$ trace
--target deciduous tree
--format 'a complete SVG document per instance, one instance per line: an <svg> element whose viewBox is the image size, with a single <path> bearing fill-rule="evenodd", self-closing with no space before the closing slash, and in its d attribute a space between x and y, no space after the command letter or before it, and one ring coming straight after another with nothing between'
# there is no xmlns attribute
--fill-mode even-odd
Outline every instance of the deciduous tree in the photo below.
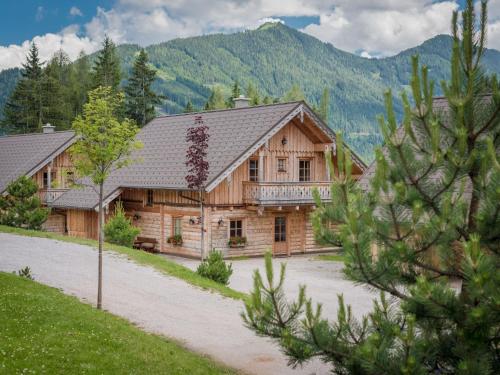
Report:
<svg viewBox="0 0 500 375"><path fill-rule="evenodd" d="M204 206L204 194L205 184L207 180L209 171L209 163L206 159L207 157L209 134L208 132L209 128L204 124L202 116L196 116L194 126L187 129L186 140L189 144L186 154L186 165L188 168L188 173L186 176L186 181L189 189L192 189L198 191L200 208L201 214L200 219L201 241L200 250L201 258L204 259Z"/></svg>
<svg viewBox="0 0 500 375"><path fill-rule="evenodd" d="M98 289L97 306L100 310L102 304L102 254L104 238L104 210L103 206L105 183L112 171L125 167L134 161L131 156L132 152L143 145L134 139L139 129L134 121L129 119L119 120L119 114L124 102L124 93L115 93L110 86L97 88L89 93L89 101L84 105L83 114L78 116L73 122L73 128L78 138L77 142L71 147L71 154L76 169L79 175L88 177L93 185L97 187L96 193L99 197L99 244L98 267Z"/></svg>

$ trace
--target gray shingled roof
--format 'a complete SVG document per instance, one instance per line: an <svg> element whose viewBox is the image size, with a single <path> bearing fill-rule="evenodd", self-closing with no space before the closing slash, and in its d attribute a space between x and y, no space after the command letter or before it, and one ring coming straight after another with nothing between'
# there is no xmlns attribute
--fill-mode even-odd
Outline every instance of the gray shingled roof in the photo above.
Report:
<svg viewBox="0 0 500 375"><path fill-rule="evenodd" d="M5 191L9 183L21 176L26 175L30 176L34 174L71 145L74 141L75 136L73 131L65 131L46 134L40 133L0 137L0 194Z"/></svg>
<svg viewBox="0 0 500 375"><path fill-rule="evenodd" d="M105 197L109 197L120 188L182 189L187 189L185 178L187 171L185 164L185 156L187 145L185 141L186 129L194 125L195 117L201 115L205 123L209 128L210 137L208 154L209 168L208 185L217 178L254 146L260 140L287 117L305 103L298 102L224 110L210 111L199 113L165 116L154 119L140 131L137 137L145 146L131 157L141 161L119 170L113 172L105 184ZM97 195L92 187L86 187L68 191L52 203L53 207L90 209L94 208L98 202Z"/></svg>

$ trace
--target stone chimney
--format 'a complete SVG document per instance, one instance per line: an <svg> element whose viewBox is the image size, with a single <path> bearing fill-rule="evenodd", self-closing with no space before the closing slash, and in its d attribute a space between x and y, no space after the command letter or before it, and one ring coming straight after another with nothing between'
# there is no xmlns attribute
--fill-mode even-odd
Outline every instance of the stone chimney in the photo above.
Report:
<svg viewBox="0 0 500 375"><path fill-rule="evenodd" d="M54 126L49 123L46 124L42 126L42 130L43 134L47 134L54 133L55 131L55 126Z"/></svg>
<svg viewBox="0 0 500 375"><path fill-rule="evenodd" d="M249 107L250 105L250 99L242 95L241 95L237 98L233 98L234 104L235 104L235 108L240 108Z"/></svg>

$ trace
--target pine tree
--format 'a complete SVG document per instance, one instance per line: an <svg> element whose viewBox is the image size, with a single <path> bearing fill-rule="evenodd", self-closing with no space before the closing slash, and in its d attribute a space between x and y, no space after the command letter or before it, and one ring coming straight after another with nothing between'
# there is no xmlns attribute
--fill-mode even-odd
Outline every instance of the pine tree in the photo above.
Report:
<svg viewBox="0 0 500 375"><path fill-rule="evenodd" d="M254 290L246 306L244 317L246 325L260 334L277 340L293 366L317 357L331 364L333 372L340 374L498 374L500 370L500 255L500 92L496 78L486 77L480 65L485 43L486 3L482 1L478 27L473 0L467 0L459 35L458 14L453 15L453 43L451 63L451 80L441 84L445 97L437 101L433 99L434 83L428 79L428 68L419 69L418 58L414 57L411 85L413 102L403 92L404 114L402 126L398 128L390 91L385 94L387 117L379 119L386 146L376 152L376 165L369 191L361 190L351 175L351 159L339 136L336 143L337 168L329 161L332 177L332 201L324 204L315 193L317 208L312 216L316 237L326 243L342 242L346 259L344 272L347 278L381 292L372 312L360 321L353 317L350 307L346 307L341 296L336 320L322 318L321 305L315 308L302 287L297 301L289 304L284 297L284 268L275 282L270 255L266 259L266 282L257 271Z"/></svg>
<svg viewBox="0 0 500 375"><path fill-rule="evenodd" d="M144 125L154 118L156 113L155 106L161 104L161 98L152 89L152 85L156 78L156 70L148 66L148 57L146 52L143 48L139 53L134 62L131 76L125 89L126 97L126 113L128 117L135 120L140 127Z"/></svg>
<svg viewBox="0 0 500 375"><path fill-rule="evenodd" d="M43 102L44 98L42 90L43 66L38 55L38 48L34 42L30 48L26 61L23 65L22 75L5 106L4 111L4 122L9 129L9 132L16 133L24 133L33 132L39 130L43 124Z"/></svg>
<svg viewBox="0 0 500 375"><path fill-rule="evenodd" d="M328 124L329 116L329 111L330 95L329 91L326 87L323 91L320 101L318 111L318 113L320 117L324 122Z"/></svg>
<svg viewBox="0 0 500 375"><path fill-rule="evenodd" d="M254 83L249 82L246 91L246 97L250 99L250 105L252 106L259 105L260 103L260 97L259 93L257 89L253 84Z"/></svg>
<svg viewBox="0 0 500 375"><path fill-rule="evenodd" d="M226 108L234 108L234 99L240 97L241 93L241 92L238 81L237 79L236 81L234 81L231 91L231 97L227 98L226 103Z"/></svg>
<svg viewBox="0 0 500 375"><path fill-rule="evenodd" d="M102 48L98 53L93 68L93 79L94 87L96 88L100 86L106 87L106 86L110 87L115 91L118 89L121 78L121 71L119 58L118 58L115 45L107 35L102 44Z"/></svg>
<svg viewBox="0 0 500 375"><path fill-rule="evenodd" d="M22 176L8 184L6 196L0 196L0 224L5 225L30 229L34 229L39 230L48 217L50 212L49 209L41 207L41 201L37 195L38 187L36 183L32 178L26 176Z"/></svg>

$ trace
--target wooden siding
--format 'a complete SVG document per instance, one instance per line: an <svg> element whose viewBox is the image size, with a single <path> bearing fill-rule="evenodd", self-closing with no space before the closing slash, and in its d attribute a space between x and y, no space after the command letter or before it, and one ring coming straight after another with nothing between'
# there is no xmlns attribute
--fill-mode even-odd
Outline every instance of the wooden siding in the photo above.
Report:
<svg viewBox="0 0 500 375"><path fill-rule="evenodd" d="M53 179L52 187L62 189L70 187L70 183L67 179L67 172L73 172L74 168L68 150L59 155L53 160L51 168L53 173L55 173L55 180ZM43 182L43 176L46 171L47 173L50 165L46 165L46 166L36 173L32 177L37 184L40 189L44 189Z"/></svg>
<svg viewBox="0 0 500 375"><path fill-rule="evenodd" d="M98 239L98 216L96 211L88 211L71 209L67 211L67 227L69 236L83 238Z"/></svg>

